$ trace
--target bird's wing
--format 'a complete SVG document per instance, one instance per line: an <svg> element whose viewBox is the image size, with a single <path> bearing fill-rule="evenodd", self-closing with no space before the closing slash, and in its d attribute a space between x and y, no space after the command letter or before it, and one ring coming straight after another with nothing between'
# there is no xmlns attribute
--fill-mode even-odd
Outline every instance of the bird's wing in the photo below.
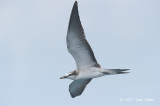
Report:
<svg viewBox="0 0 160 106"><path fill-rule="evenodd" d="M80 21L78 10L77 2L74 3L74 4L70 18L68 29L67 38L67 46L68 50L73 57L74 57L77 67L78 68L93 66L95 66L99 67L99 66L96 59L95 60L94 54L90 46L85 37L84 31Z"/></svg>
<svg viewBox="0 0 160 106"><path fill-rule="evenodd" d="M87 85L92 79L82 79L78 80L74 80L69 86L69 91L72 98L73 98L77 96L81 95Z"/></svg>

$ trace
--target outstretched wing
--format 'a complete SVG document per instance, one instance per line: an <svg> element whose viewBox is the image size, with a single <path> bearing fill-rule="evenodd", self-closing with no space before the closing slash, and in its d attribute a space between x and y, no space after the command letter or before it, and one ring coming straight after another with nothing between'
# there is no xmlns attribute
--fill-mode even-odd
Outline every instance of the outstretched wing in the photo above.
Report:
<svg viewBox="0 0 160 106"><path fill-rule="evenodd" d="M68 50L73 57L74 57L77 67L78 68L86 67L91 66L95 66L99 67L99 65L98 65L96 60L94 56L94 54L90 46L85 37L84 31L82 26L80 20L78 12L77 0L74 4L70 18L68 29L67 38L67 46Z"/></svg>
<svg viewBox="0 0 160 106"><path fill-rule="evenodd" d="M77 96L81 95L87 85L91 80L92 79L81 79L79 80L74 80L69 86L69 91L72 98L76 97Z"/></svg>

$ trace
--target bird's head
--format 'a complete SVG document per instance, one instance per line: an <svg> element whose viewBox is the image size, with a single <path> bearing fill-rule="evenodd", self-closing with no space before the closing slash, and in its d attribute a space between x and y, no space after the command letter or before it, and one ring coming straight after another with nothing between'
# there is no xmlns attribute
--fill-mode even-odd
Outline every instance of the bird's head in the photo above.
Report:
<svg viewBox="0 0 160 106"><path fill-rule="evenodd" d="M73 79L74 80L77 74L77 71L75 70L73 71L68 73L64 76L60 77L60 79L66 79L64 78Z"/></svg>

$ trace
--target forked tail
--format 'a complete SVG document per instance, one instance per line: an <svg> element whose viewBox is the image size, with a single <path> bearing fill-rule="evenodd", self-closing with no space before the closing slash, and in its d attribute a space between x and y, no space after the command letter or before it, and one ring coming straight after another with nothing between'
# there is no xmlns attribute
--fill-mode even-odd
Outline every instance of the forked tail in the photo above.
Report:
<svg viewBox="0 0 160 106"><path fill-rule="evenodd" d="M109 75L118 74L123 74L130 73L125 71L129 70L131 69L104 69L104 72L101 73Z"/></svg>

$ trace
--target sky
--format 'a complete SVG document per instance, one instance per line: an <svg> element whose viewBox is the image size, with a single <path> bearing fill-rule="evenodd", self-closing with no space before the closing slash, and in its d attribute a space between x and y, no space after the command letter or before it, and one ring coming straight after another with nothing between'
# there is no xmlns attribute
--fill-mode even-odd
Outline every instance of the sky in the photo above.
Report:
<svg viewBox="0 0 160 106"><path fill-rule="evenodd" d="M160 0L78 0L78 4L80 17L87 39L91 46L98 62L102 67L110 69L113 68L131 69L129 74L117 75L109 75L94 79L90 82L81 96L75 98L71 98L68 90L68 86L72 81L68 79L62 80L59 78L67 73L76 69L76 65L74 60L67 50L66 43L66 36L69 19L74 0L0 0L0 106L79 106L129 106L160 106L160 88L159 83L160 77L160 71L159 67L160 63L160 11Z"/></svg>

